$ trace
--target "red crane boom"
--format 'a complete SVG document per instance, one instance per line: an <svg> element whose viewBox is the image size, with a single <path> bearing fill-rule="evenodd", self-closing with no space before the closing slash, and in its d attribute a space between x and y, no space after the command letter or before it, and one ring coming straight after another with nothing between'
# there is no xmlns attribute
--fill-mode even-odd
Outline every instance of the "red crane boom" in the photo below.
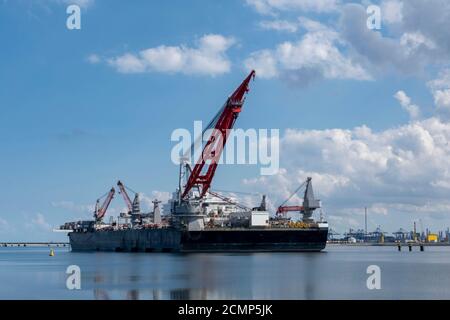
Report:
<svg viewBox="0 0 450 320"><path fill-rule="evenodd" d="M303 206L279 206L277 210L276 214L286 214L288 212L301 212L305 209L304 208Z"/></svg>
<svg viewBox="0 0 450 320"><path fill-rule="evenodd" d="M126 191L125 187L121 181L119 180L117 183L118 188L119 186L120 193L121 193L128 208L128 211L131 212L133 208L132 206L132 202Z"/></svg>
<svg viewBox="0 0 450 320"><path fill-rule="evenodd" d="M221 155L227 140L229 134L241 110L245 100L245 96L249 89L249 84L251 80L255 75L253 70L228 99L217 118L217 121L214 121L210 124L214 127L200 157L190 175L182 195L182 199L185 199L194 186L198 186L200 191L200 198L203 198L210 186Z"/></svg>
<svg viewBox="0 0 450 320"><path fill-rule="evenodd" d="M96 220L97 221L101 221L103 217L104 217L109 206L113 198L115 193L115 189L113 187L109 192L105 200L101 206L100 208L99 205L100 199L97 200L94 216Z"/></svg>

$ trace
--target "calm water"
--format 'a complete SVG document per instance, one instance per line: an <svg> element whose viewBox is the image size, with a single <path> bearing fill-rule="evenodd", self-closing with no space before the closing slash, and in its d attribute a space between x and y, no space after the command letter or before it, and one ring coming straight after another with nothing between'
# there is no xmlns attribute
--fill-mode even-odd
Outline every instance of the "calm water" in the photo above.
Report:
<svg viewBox="0 0 450 320"><path fill-rule="evenodd" d="M419 252L417 247L412 253L405 250L399 253L395 247L343 247L329 246L324 253L273 253L239 254L99 253L73 253L66 249L56 249L55 257L49 257L47 248L0 248L0 299L384 299L409 299L413 298L430 299L450 299L450 247L425 248L426 252ZM66 290L66 268L70 265L78 265L81 269L81 290ZM381 268L381 290L368 290L366 286L366 267L373 264Z"/></svg>

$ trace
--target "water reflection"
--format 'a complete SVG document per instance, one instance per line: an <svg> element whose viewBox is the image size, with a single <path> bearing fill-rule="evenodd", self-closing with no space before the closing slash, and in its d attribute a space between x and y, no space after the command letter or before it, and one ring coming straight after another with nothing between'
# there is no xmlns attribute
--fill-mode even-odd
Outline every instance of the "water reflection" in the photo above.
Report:
<svg viewBox="0 0 450 320"><path fill-rule="evenodd" d="M93 291L93 295L95 300L109 300L113 299L115 300L119 299L134 300L197 300L203 300L210 299L206 290L179 289L171 290L164 292L161 290L152 290L150 295L146 296L142 294L148 290L141 290L135 289L126 291L116 296L112 294L113 289L108 292L108 290L104 289L95 288Z"/></svg>
<svg viewBox="0 0 450 320"><path fill-rule="evenodd" d="M94 295L94 299L97 300L110 300L110 298L106 290L102 289L99 289L97 288L93 290Z"/></svg>
<svg viewBox="0 0 450 320"><path fill-rule="evenodd" d="M139 290L133 289L135 290L132 290L128 291L127 296L127 300L139 300Z"/></svg>
<svg viewBox="0 0 450 320"><path fill-rule="evenodd" d="M304 293L305 299L311 300L312 299L316 299L315 290L316 287L314 282L317 277L317 262L319 258L317 253L306 253L305 256L305 266L304 279L305 283L304 288ZM320 255L324 253L319 253Z"/></svg>
<svg viewBox="0 0 450 320"><path fill-rule="evenodd" d="M277 296L288 299L294 296L298 298L316 299L317 271L321 253L283 254L259 254L135 254L111 254L107 260L103 254L95 258L93 279L84 279L92 287L94 299L102 300L115 299L155 299L185 300L196 299L237 299L241 298L256 299L267 299ZM106 261L110 267L104 268Z"/></svg>
<svg viewBox="0 0 450 320"><path fill-rule="evenodd" d="M170 291L170 299L173 300L189 300L191 299L190 294L190 290L188 289L180 289L178 290L174 290Z"/></svg>
<svg viewBox="0 0 450 320"><path fill-rule="evenodd" d="M59 254L53 259L48 261L58 263L55 267L60 273L60 265L78 264L82 271L82 289L79 293L80 297L92 299L137 299L141 300L216 299L332 299L423 298L450 298L450 277L448 277L448 265L450 265L450 248L433 248L423 252L398 252L389 248L368 247L360 248L337 247L321 253L266 253L244 254L197 254L141 253L104 253L82 254L68 252L66 256ZM366 290L366 267L372 264L377 264L382 268L383 276L382 291ZM61 298L71 298L75 292L63 291ZM59 288L66 278L57 277ZM48 297L58 297L48 293ZM35 281L37 287L42 283Z"/></svg>

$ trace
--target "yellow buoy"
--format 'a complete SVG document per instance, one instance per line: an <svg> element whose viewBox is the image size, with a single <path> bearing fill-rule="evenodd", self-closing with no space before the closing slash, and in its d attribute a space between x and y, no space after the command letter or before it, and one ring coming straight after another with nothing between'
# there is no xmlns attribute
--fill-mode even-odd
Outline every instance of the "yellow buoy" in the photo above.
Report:
<svg viewBox="0 0 450 320"><path fill-rule="evenodd" d="M49 255L50 256L54 256L55 254L53 249L51 249Z"/></svg>

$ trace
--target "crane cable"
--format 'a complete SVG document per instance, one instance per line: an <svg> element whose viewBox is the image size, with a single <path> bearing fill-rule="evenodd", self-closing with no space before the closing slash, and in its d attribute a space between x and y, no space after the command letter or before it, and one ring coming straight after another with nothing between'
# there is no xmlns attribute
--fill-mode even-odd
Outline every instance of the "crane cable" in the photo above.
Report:
<svg viewBox="0 0 450 320"><path fill-rule="evenodd" d="M107 192L97 199L99 201L107 196L111 191L109 191Z"/></svg>
<svg viewBox="0 0 450 320"><path fill-rule="evenodd" d="M249 210L251 209L243 205L233 201L230 199L217 193L210 190L208 190L208 193L221 199L230 204L235 205L240 208L245 210Z"/></svg>
<svg viewBox="0 0 450 320"><path fill-rule="evenodd" d="M217 189L212 190L215 192L229 193L232 194L240 194L252 196L260 196L263 194L261 193L255 193L257 192L250 193L252 192L236 191L227 190Z"/></svg>
<svg viewBox="0 0 450 320"><path fill-rule="evenodd" d="M294 195L296 195L299 190L305 185L306 181L304 181L290 196L289 198L282 203L279 207L281 207L285 205Z"/></svg>
<svg viewBox="0 0 450 320"><path fill-rule="evenodd" d="M187 158L190 159L193 152L195 152L195 148L198 143L203 140L206 131L215 127L219 119L227 105L227 103L225 103L218 111L208 124L203 130L201 134L197 137L191 145L189 149L187 150L183 156L183 158Z"/></svg>
<svg viewBox="0 0 450 320"><path fill-rule="evenodd" d="M139 193L130 188L124 185L124 188L129 191L135 194L135 195Z"/></svg>

